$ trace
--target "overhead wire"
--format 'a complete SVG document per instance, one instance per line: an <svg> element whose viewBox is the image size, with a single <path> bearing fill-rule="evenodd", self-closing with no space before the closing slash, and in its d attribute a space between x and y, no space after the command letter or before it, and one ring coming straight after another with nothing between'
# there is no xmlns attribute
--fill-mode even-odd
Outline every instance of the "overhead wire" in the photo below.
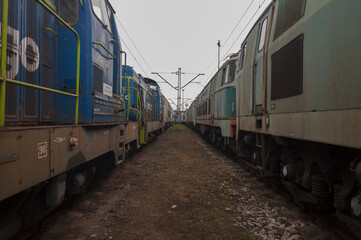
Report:
<svg viewBox="0 0 361 240"><path fill-rule="evenodd" d="M138 61L136 57L135 57L133 53L122 38L119 36L119 37L121 41L130 53L131 55L134 59L145 75L146 76L149 78L148 74L146 72Z"/></svg>
<svg viewBox="0 0 361 240"><path fill-rule="evenodd" d="M137 47L132 38L119 19L117 15L115 15L118 22L130 40L136 50L144 62L147 66L150 71L152 72L152 70L148 63L145 59L142 54Z"/></svg>
<svg viewBox="0 0 361 240"><path fill-rule="evenodd" d="M130 40L136 50L146 65L150 71L150 72L154 72L153 71L150 66L137 47L132 39L132 38L123 25L117 15L115 15L118 22ZM119 36L119 37L121 41L129 52L130 52L131 55L136 62L137 64L143 72L146 77L149 78L150 78L149 76L140 63L128 46L123 39ZM157 82L160 83L161 81L161 79L157 76L154 77L157 79L153 79Z"/></svg>
<svg viewBox="0 0 361 240"><path fill-rule="evenodd" d="M252 1L248 6L246 10L238 21L237 23L231 32L228 36L224 43L223 43L221 48L219 49L223 49L223 48L228 42L228 41L234 32L245 16L248 11L255 1L256 0L252 0ZM207 71L216 59L217 58L217 54L216 54L212 61L206 69L206 71Z"/></svg>
<svg viewBox="0 0 361 240"><path fill-rule="evenodd" d="M235 44L246 29L256 15L263 5L265 1L266 0L263 0L262 4L261 4L251 18L241 32L237 37L231 46L223 56L222 58L223 58L228 54Z"/></svg>
<svg viewBox="0 0 361 240"><path fill-rule="evenodd" d="M132 38L121 22L117 15L115 15L118 22L130 40L136 50L146 65L150 71L151 72L153 72L152 68L150 66L146 60L143 55L139 50ZM134 59L145 75L145 76L149 78L149 76L138 61L130 49L126 44L124 40L122 38L121 40L125 46L131 54ZM157 78L156 82L160 82L160 80L158 76L155 76L156 80Z"/></svg>
<svg viewBox="0 0 361 240"><path fill-rule="evenodd" d="M267 0L263 0L262 4L259 5L257 9L241 32L233 42L231 46L223 56L222 59L224 59L231 50L238 40L242 35L254 18L265 2ZM217 71L218 70L218 66L216 66L209 76L213 76ZM248 8L244 15L242 16L244 16L249 9L250 8ZM254 1L250 3L253 4ZM210 80L209 78L208 81Z"/></svg>
<svg viewBox="0 0 361 240"><path fill-rule="evenodd" d="M228 41L229 40L231 36L234 32L238 26L245 16L246 14L249 10L252 5L255 1L256 0L253 0L249 5L246 10L241 17L234 28L233 29L232 31L227 38L224 44L223 43L224 47Z"/></svg>
<svg viewBox="0 0 361 240"><path fill-rule="evenodd" d="M238 40L242 35L256 15L259 11L261 7L262 7L266 0L263 0L262 4L261 2L260 4L260 0L259 0L259 4L258 8L253 15L241 32L234 41L231 46L223 56L222 59L229 54L230 51ZM233 34L236 29L243 19L255 1L256 0L253 0L248 6L246 10L237 23L231 32L228 36L224 44L221 45L223 45L220 49L222 50L224 47L228 42L228 41ZM213 75L218 71L218 66L216 66L209 76L207 82L202 86L207 85ZM212 59L212 60L206 70L207 71L217 58L218 54Z"/></svg>

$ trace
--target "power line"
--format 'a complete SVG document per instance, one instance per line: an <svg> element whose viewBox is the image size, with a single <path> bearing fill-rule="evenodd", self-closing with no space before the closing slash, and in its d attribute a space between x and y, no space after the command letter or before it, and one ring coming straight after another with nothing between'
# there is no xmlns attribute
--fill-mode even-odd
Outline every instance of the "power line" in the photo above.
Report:
<svg viewBox="0 0 361 240"><path fill-rule="evenodd" d="M121 41L130 53L134 59L145 75L146 76L149 78L148 74L146 72L142 67L132 52L121 37L119 35L119 37Z"/></svg>
<svg viewBox="0 0 361 240"><path fill-rule="evenodd" d="M242 30L240 34L237 37L231 46L228 50L223 56L222 59L226 56L227 56L227 55L238 40L240 37L244 32L248 26L254 18L258 12L259 10L263 5L265 1L266 0L263 0L262 4L260 4L258 8L253 15L246 25ZM213 75L217 72L218 68L219 67L215 67L215 69L210 73L213 73L207 76L213 77ZM208 80L209 81L211 78L208 79ZM251 3L252 4L254 1Z"/></svg>
<svg viewBox="0 0 361 240"><path fill-rule="evenodd" d="M181 71L181 67L180 69L179 67L177 72L165 73L166 74L173 74L178 75L178 86L174 86L157 72L152 72L152 74L154 74L158 76L166 82L164 83L166 83L178 92L177 103L177 114L180 114L182 107L181 98L182 100L181 94L182 90L184 91L184 88L188 86L189 84L194 83L195 83L194 80L201 76L205 74L199 73L192 79L182 86L182 82L181 75L186 74L186 73ZM193 74L192 72L191 74ZM184 92L182 93L184 94Z"/></svg>
<svg viewBox="0 0 361 240"><path fill-rule="evenodd" d="M136 50L139 54L143 60L144 62L152 73L152 70L147 62L137 47L131 37L127 31L124 26L119 19L117 15L115 15L117 20L118 20L118 22L121 26L130 40L133 45L134 46Z"/></svg>
<svg viewBox="0 0 361 240"><path fill-rule="evenodd" d="M246 29L256 15L261 7L262 7L265 1L266 0L263 0L262 4L261 4L251 18L241 32L231 46L228 50L224 55L223 58L227 55L235 44Z"/></svg>
<svg viewBox="0 0 361 240"><path fill-rule="evenodd" d="M224 43L222 45L221 49L223 49L223 48L227 43L230 38L240 23L243 19L250 8L255 1L256 0L253 0L249 5L246 10L241 17L231 32L228 36ZM206 69L206 72L209 68L213 63L217 57L217 56L216 54L212 61Z"/></svg>
<svg viewBox="0 0 361 240"><path fill-rule="evenodd" d="M229 35L226 40L223 44L224 47L228 41L229 40L231 36L234 32L240 23L243 19L250 8L255 1L256 0L253 0L249 5L244 13L237 23L235 27L234 27L232 31Z"/></svg>

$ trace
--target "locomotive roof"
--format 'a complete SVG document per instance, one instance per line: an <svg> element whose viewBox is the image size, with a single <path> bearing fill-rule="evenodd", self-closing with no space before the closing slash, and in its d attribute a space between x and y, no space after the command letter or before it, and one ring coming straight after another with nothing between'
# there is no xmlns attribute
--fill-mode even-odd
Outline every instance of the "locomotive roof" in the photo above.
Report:
<svg viewBox="0 0 361 240"><path fill-rule="evenodd" d="M148 78L144 78L144 81L148 84L154 86L158 86L158 84L155 80Z"/></svg>

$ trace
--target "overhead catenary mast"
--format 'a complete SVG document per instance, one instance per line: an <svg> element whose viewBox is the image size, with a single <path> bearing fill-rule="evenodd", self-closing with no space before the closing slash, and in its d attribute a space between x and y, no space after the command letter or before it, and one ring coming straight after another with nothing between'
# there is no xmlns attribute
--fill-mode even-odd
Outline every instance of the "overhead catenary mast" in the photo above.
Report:
<svg viewBox="0 0 361 240"><path fill-rule="evenodd" d="M176 88L178 92L177 99L177 112L179 113L181 110L181 86L180 88L181 84L181 75L183 74L185 74L181 72L181 67L180 69L179 67L178 72L174 73L178 75L178 86Z"/></svg>
<svg viewBox="0 0 361 240"><path fill-rule="evenodd" d="M181 94L184 89L188 84L195 83L194 80L200 76L206 74L200 73L195 73L197 74L194 78L184 85L182 87L182 80L181 75L184 74L188 74L181 71L181 68L178 68L178 71L169 73L167 74L173 74L178 75L178 86L174 86L157 72L152 72L152 74L156 74L157 75L162 79L169 85L174 89L177 90L177 106L176 113L178 116L178 118L181 114L182 110L182 98Z"/></svg>

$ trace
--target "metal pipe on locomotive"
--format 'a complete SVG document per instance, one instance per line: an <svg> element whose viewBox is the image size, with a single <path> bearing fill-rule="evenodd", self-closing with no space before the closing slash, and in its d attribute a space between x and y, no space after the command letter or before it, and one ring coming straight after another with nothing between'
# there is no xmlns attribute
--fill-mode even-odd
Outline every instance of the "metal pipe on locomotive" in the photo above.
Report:
<svg viewBox="0 0 361 240"><path fill-rule="evenodd" d="M136 120L125 118L130 109L125 100L125 92L129 86L125 84L127 76L123 76L121 56L123 52L121 48L114 16L115 12L108 0L0 0L1 11L1 46L0 137L0 239L9 239L22 229L27 228L57 206L69 195L82 191L94 176L122 162L127 152L136 149L172 124L172 109L155 82L142 80L134 85L138 92L148 88L150 102L146 104L146 99L140 99L137 111L142 112ZM157 114L157 118L146 118L147 114ZM137 93L131 92L127 98L131 98ZM151 86L156 86L156 90L150 90ZM128 81L134 81L131 76Z"/></svg>

